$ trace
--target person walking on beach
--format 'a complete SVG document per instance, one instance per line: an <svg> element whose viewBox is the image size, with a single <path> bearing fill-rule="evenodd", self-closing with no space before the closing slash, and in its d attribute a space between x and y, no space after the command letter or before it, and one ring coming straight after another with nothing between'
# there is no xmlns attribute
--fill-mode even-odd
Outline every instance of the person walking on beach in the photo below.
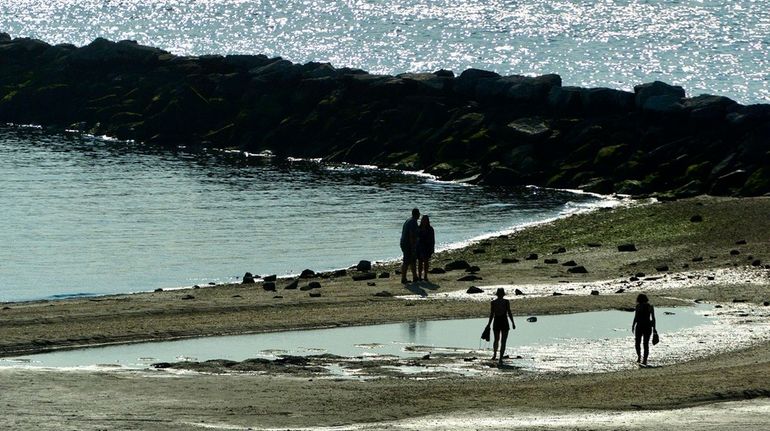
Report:
<svg viewBox="0 0 770 431"><path fill-rule="evenodd" d="M411 268L414 282L418 279L416 267L416 252L418 229L418 220L420 216L419 210L414 207L411 218L407 219L403 225L400 242L400 246L403 253L403 261L401 269L401 283L405 284L409 282L406 277L407 270Z"/></svg>
<svg viewBox="0 0 770 431"><path fill-rule="evenodd" d="M430 224L430 220L428 215L423 215L420 221L418 232L417 245L417 251L418 269L417 271L418 279L429 281L428 278L429 262L431 257L435 250L435 239L434 230Z"/></svg>
<svg viewBox="0 0 770 431"><path fill-rule="evenodd" d="M505 352L507 338L510 329L516 329L512 315L510 305L510 300L504 299L505 291L503 288L498 288L495 294L497 298L491 302L491 310L487 327L493 324L492 328L494 333L493 351L492 362L497 358L498 344L500 348L499 364L502 365L503 359ZM507 325L510 318L511 326Z"/></svg>
<svg viewBox="0 0 770 431"><path fill-rule="evenodd" d="M656 323L655 319L654 308L649 302L648 297L644 294L638 294L636 301L635 314L631 329L635 336L635 348L637 355L637 363L643 365L647 365L649 350L649 343L651 334L655 331L655 327ZM643 355L642 357L641 345L643 341Z"/></svg>

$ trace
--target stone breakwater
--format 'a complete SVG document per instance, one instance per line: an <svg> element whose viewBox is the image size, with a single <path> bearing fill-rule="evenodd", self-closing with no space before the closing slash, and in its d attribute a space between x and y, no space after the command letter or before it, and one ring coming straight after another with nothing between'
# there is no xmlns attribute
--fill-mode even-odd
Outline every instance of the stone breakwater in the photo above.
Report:
<svg viewBox="0 0 770 431"><path fill-rule="evenodd" d="M165 147L238 149L251 154L267 150L281 156L322 158L332 162L347 162L426 171L446 180L465 180L497 186L534 185L666 197L683 197L706 193L717 195L760 195L770 192L770 104L743 106L726 97L707 95L687 97L683 88L658 82L637 85L632 93L613 89L563 86L558 74L535 77L501 75L471 68L456 76L452 71L379 75L323 63L294 64L286 60L258 55L179 56L130 41L113 42L100 38L83 47L66 44L52 46L42 41L0 33L0 122L39 125L134 140Z"/></svg>

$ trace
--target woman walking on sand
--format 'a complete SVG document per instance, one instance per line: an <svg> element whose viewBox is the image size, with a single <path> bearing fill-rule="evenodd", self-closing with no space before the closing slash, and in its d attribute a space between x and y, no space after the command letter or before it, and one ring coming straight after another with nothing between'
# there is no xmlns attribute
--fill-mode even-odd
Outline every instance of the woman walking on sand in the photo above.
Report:
<svg viewBox="0 0 770 431"><path fill-rule="evenodd" d="M654 308L649 302L648 297L644 294L638 294L636 301L635 315L632 325L632 331L635 336L635 348L637 355L637 363L643 365L647 365L649 350L649 345L650 337L655 330L656 321L655 320ZM640 345L643 341L643 357Z"/></svg>
<svg viewBox="0 0 770 431"><path fill-rule="evenodd" d="M418 230L417 247L418 271L418 279L428 281L428 272L430 259L435 250L435 239L434 230L430 224L430 221L428 215L423 215L420 222Z"/></svg>
<svg viewBox="0 0 770 431"><path fill-rule="evenodd" d="M496 292L497 299L491 301L491 309L487 328L494 322L492 328L494 333L493 352L493 361L497 358L498 342L500 347L499 365L502 365L508 334L510 329L516 329L512 315L509 300L503 298L505 294L504 288L498 288ZM510 318L511 326L507 325Z"/></svg>

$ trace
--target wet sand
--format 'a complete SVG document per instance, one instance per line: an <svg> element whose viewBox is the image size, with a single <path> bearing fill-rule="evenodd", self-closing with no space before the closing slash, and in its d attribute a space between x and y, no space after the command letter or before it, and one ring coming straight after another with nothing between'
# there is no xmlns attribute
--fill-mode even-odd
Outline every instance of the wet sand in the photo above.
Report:
<svg viewBox="0 0 770 431"><path fill-rule="evenodd" d="M401 285L392 263L374 269L391 273L391 277L355 282L348 276L300 280L299 287L316 280L323 287L311 290L284 290L287 280L278 280L276 293L264 291L261 285L238 285L48 302L13 303L0 305L0 356L12 357L59 348L212 335L251 333L285 329L486 316L488 304L476 296L455 293L474 285L490 290L499 284L523 290L527 295L512 298L516 316L632 307L636 294L645 290L657 307L695 300L760 307L770 299L768 271L764 265L770 262L770 199L697 198L688 200L620 208L579 215L435 256L434 267L460 258L480 267L475 281L457 281L467 273L458 270L432 276L431 284ZM362 429L450 429L452 422L430 421L430 415L453 418L475 417L480 428L497 426L483 421L482 417L515 417L517 412L572 415L595 414L605 417L616 410L628 413L672 409L759 397L766 400L770 393L770 339L756 339L750 346L655 368L583 374L559 373L525 373L505 369L474 377L443 375L429 379L387 375L361 381L308 375L241 373L208 374L181 371L57 370L0 369L0 403L5 409L0 423L14 429L59 429L60 423L74 429L190 429L192 424L221 429L366 425ZM694 425L699 415L712 415L723 428L750 429L750 413L730 423L730 409L712 407L691 411ZM576 419L574 429L612 427ZM587 273L570 273L564 263L571 260L587 269ZM618 244L634 243L638 252L618 252ZM745 404L748 409L767 409L766 403ZM627 356L617 360L626 362L634 355L630 344ZM515 428L509 421L499 428ZM373 296L382 291L393 296ZM538 259L525 259L534 252Z"/></svg>

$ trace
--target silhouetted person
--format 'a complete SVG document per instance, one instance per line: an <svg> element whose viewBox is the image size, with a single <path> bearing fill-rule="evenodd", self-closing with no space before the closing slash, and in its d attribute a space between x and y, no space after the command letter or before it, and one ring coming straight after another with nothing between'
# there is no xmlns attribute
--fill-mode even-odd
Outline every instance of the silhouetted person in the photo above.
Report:
<svg viewBox="0 0 770 431"><path fill-rule="evenodd" d="M496 292L497 299L491 301L491 308L488 325L492 324L494 336L493 349L493 361L497 358L498 342L500 346L499 364L502 364L508 335L510 329L516 329L512 315L509 300L503 298L505 294L504 288L498 288ZM510 318L511 326L507 325Z"/></svg>
<svg viewBox="0 0 770 431"><path fill-rule="evenodd" d="M402 232L400 242L400 246L403 253L403 261L401 271L401 283L405 284L409 282L406 277L407 270L411 267L413 278L416 281L418 277L416 269L416 251L418 227L418 220L420 213L418 209L414 208L412 211L412 217L405 221L402 228Z"/></svg>
<svg viewBox="0 0 770 431"><path fill-rule="evenodd" d="M428 281L429 262L431 257L435 250L435 239L434 230L430 224L429 215L423 215L420 221L418 232L417 245L417 252L418 268L417 272L418 278L423 280Z"/></svg>
<svg viewBox="0 0 770 431"><path fill-rule="evenodd" d="M650 336L655 329L655 320L654 307L649 302L648 297L644 294L639 294L636 300L637 304L635 310L635 314L632 326L632 331L635 336L635 348L637 355L637 362L646 365L648 360ZM643 358L640 344L643 342Z"/></svg>

